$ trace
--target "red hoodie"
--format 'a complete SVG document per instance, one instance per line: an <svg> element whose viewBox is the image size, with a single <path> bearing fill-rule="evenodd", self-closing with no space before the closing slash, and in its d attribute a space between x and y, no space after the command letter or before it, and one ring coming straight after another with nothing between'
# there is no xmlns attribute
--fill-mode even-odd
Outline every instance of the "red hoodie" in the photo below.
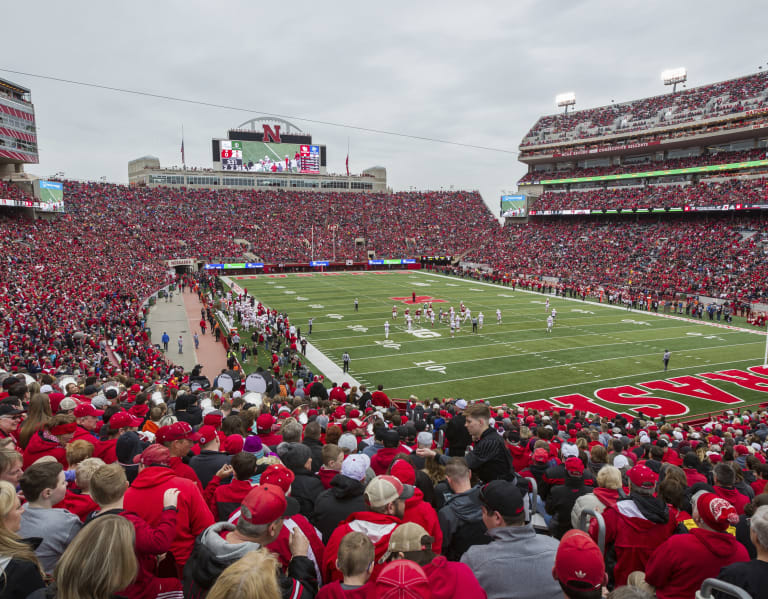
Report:
<svg viewBox="0 0 768 599"><path fill-rule="evenodd" d="M429 580L432 591L432 599L485 599L487 595L480 585L471 569L465 563L448 561L446 557L440 555L422 567Z"/></svg>
<svg viewBox="0 0 768 599"><path fill-rule="evenodd" d="M388 469L390 466L396 455L403 452L400 446L393 448L382 448L377 451L375 455L371 458L371 462L370 466L376 475L378 476L386 474Z"/></svg>
<svg viewBox="0 0 768 599"><path fill-rule="evenodd" d="M508 448L512 456L513 464L515 471L518 472L527 468L532 460L532 453L528 450L526 446L512 445L508 445Z"/></svg>
<svg viewBox="0 0 768 599"><path fill-rule="evenodd" d="M647 519L639 510L633 500L618 501L615 506L607 508L602 513L606 529L605 541L606 549L612 545L615 549L617 562L614 571L615 586L624 586L630 573L636 570L645 570L645 566L653 551L672 535L677 525L676 519L677 511L669 506L669 516L666 523L655 523ZM597 518L590 521L589 533L596 542L598 538L598 529Z"/></svg>
<svg viewBox="0 0 768 599"><path fill-rule="evenodd" d="M357 531L367 535L374 545L376 566L370 579L375 580L378 573L384 566L377 563L388 549L389 539L394 529L403 521L395 516L369 511L352 513L346 520L335 529L326 546L322 562L322 579L326 584L332 581L343 579L343 575L336 567L339 546L343 537L350 532Z"/></svg>
<svg viewBox="0 0 768 599"><path fill-rule="evenodd" d="M405 501L405 510L403 522L412 522L421 525L431 537L435 539L432 548L434 552L439 554L441 551L443 536L436 511L432 506L424 501L423 493L419 488L414 488L414 495Z"/></svg>
<svg viewBox="0 0 768 599"><path fill-rule="evenodd" d="M647 582L656 587L656 598L661 599L688 599L695 596L705 578L717 578L722 568L735 562L749 561L749 556L745 547L727 532L716 532L694 527L689 534L674 535L657 548L647 563L645 573Z"/></svg>
<svg viewBox="0 0 768 599"><path fill-rule="evenodd" d="M66 509L80 518L81 522L85 523L86 517L91 513L99 509L98 504L93 500L91 496L83 493L78 493L71 490L67 489L65 497L61 502L53 506L55 508L61 508Z"/></svg>
<svg viewBox="0 0 768 599"><path fill-rule="evenodd" d="M46 455L52 455L62 465L65 470L69 468L66 459L66 449L57 442L43 437L44 431L38 431L31 436L28 444L23 453L23 469L25 470L37 460Z"/></svg>
<svg viewBox="0 0 768 599"><path fill-rule="evenodd" d="M157 527L163 515L163 495L168 488L178 488L180 492L178 500L178 515L176 521L176 535L170 549L175 558L178 570L180 574L193 548L195 539L201 532L214 523L214 519L200 491L194 483L187 479L176 476L170 468L159 466L149 466L141 471L125 494L124 501L124 508L138 515L153 527Z"/></svg>
<svg viewBox="0 0 768 599"><path fill-rule="evenodd" d="M116 448L118 438L100 441L95 447L94 456L102 459L105 463L110 464L117 461Z"/></svg>
<svg viewBox="0 0 768 599"><path fill-rule="evenodd" d="M713 487L715 494L731 503L739 515L744 514L744 509L746 505L750 503L750 499L745 495L733 488L726 488L715 485Z"/></svg>
<svg viewBox="0 0 768 599"><path fill-rule="evenodd" d="M687 484L689 487L699 482L708 483L706 476L697 471L695 468L682 468L686 476Z"/></svg>

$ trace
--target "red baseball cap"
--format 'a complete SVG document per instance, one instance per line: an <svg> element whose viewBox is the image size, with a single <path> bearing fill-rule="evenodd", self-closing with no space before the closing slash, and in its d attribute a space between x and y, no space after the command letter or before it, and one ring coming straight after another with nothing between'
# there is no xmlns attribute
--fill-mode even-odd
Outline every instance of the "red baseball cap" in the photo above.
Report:
<svg viewBox="0 0 768 599"><path fill-rule="evenodd" d="M205 425L200 428L198 432L200 445L204 445L214 440L218 435L215 427L211 425Z"/></svg>
<svg viewBox="0 0 768 599"><path fill-rule="evenodd" d="M280 464L270 464L261 475L259 481L261 485L270 484L280 487L284 493L287 493L295 479L295 475L291 470Z"/></svg>
<svg viewBox="0 0 768 599"><path fill-rule="evenodd" d="M240 511L240 518L254 525L268 524L273 522L279 518L285 516L288 508L288 503L285 494L281 488L275 485L269 484L261 484L252 488L243 500Z"/></svg>
<svg viewBox="0 0 768 599"><path fill-rule="evenodd" d="M205 425L211 425L217 427L221 425L223 421L223 415L219 410L208 413L204 416L203 423Z"/></svg>
<svg viewBox="0 0 768 599"><path fill-rule="evenodd" d="M539 463L548 462L550 457L546 449L540 447L534 450L533 455L533 461Z"/></svg>
<svg viewBox="0 0 768 599"><path fill-rule="evenodd" d="M73 415L77 418L90 416L99 418L103 416L104 411L96 409L92 404L88 403L79 403L74 409Z"/></svg>
<svg viewBox="0 0 768 599"><path fill-rule="evenodd" d="M137 418L126 412L117 412L110 417L108 424L110 429L115 430L126 427L137 427L141 425L143 421L141 418Z"/></svg>
<svg viewBox="0 0 768 599"><path fill-rule="evenodd" d="M395 560L384 567L379 574L375 583L375 596L379 599L431 599L432 595L430 582L422 568L415 562L408 560Z"/></svg>
<svg viewBox="0 0 768 599"><path fill-rule="evenodd" d="M157 432L156 438L158 442L163 443L177 440L186 439L194 441L198 441L200 437L187 422L180 421L175 423L161 427Z"/></svg>
<svg viewBox="0 0 768 599"><path fill-rule="evenodd" d="M579 458L575 457L571 457L565 460L565 468L567 473L572 476L576 476L581 477L584 471L584 464Z"/></svg>
<svg viewBox="0 0 768 599"><path fill-rule="evenodd" d="M605 581L605 567L604 560L599 548L592 538L585 532L574 528L565 533L560 542L555 558L553 574L564 586L572 590L595 590L600 588Z"/></svg>
<svg viewBox="0 0 768 599"><path fill-rule="evenodd" d="M143 450L141 454L137 455L133 458L133 462L137 464L142 464L145 466L161 465L168 466L171 458L169 449L160 444L153 444Z"/></svg>
<svg viewBox="0 0 768 599"><path fill-rule="evenodd" d="M627 472L628 479L637 487L649 488L653 488L656 484L658 480L658 475L651 469L644 465L636 465Z"/></svg>
<svg viewBox="0 0 768 599"><path fill-rule="evenodd" d="M244 445L244 441L243 437L237 434L233 434L226 437L223 445L225 450L227 454L232 455L239 453L243 450Z"/></svg>

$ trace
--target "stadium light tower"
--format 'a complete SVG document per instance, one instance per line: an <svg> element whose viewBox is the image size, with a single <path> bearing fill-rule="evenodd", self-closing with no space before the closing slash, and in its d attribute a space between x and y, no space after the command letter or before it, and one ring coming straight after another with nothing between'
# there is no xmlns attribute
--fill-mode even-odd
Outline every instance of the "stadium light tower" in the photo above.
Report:
<svg viewBox="0 0 768 599"><path fill-rule="evenodd" d="M673 93L675 93L677 84L687 82L687 69L683 67L678 67L680 68L667 69L661 72L662 80L665 86L673 85Z"/></svg>
<svg viewBox="0 0 768 599"><path fill-rule="evenodd" d="M569 107L575 105L576 101L575 92L567 92L565 93L557 94L555 99L557 107L564 107L564 114L567 114Z"/></svg>

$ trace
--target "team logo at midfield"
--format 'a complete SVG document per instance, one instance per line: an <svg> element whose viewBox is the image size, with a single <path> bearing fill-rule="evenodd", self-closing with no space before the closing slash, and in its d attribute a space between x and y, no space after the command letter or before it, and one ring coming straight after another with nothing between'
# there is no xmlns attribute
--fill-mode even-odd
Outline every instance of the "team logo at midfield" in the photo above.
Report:
<svg viewBox="0 0 768 599"><path fill-rule="evenodd" d="M396 301L400 301L407 304L439 303L447 303L447 300L431 297L433 296L423 296L417 295L414 303L412 296L404 297L390 297L391 300Z"/></svg>

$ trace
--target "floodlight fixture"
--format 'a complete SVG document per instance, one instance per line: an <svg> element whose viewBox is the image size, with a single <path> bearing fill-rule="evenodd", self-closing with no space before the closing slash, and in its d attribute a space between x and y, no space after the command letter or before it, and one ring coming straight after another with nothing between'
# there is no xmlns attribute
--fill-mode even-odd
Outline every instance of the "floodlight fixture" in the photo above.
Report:
<svg viewBox="0 0 768 599"><path fill-rule="evenodd" d="M677 84L687 82L687 69L684 67L679 67L662 71L661 76L664 85L669 86L669 85L673 86L673 93L675 93Z"/></svg>
<svg viewBox="0 0 768 599"><path fill-rule="evenodd" d="M557 107L563 107L566 115L568 111L568 108L575 105L576 101L576 97L574 92L567 92L563 93L557 94L555 99Z"/></svg>

